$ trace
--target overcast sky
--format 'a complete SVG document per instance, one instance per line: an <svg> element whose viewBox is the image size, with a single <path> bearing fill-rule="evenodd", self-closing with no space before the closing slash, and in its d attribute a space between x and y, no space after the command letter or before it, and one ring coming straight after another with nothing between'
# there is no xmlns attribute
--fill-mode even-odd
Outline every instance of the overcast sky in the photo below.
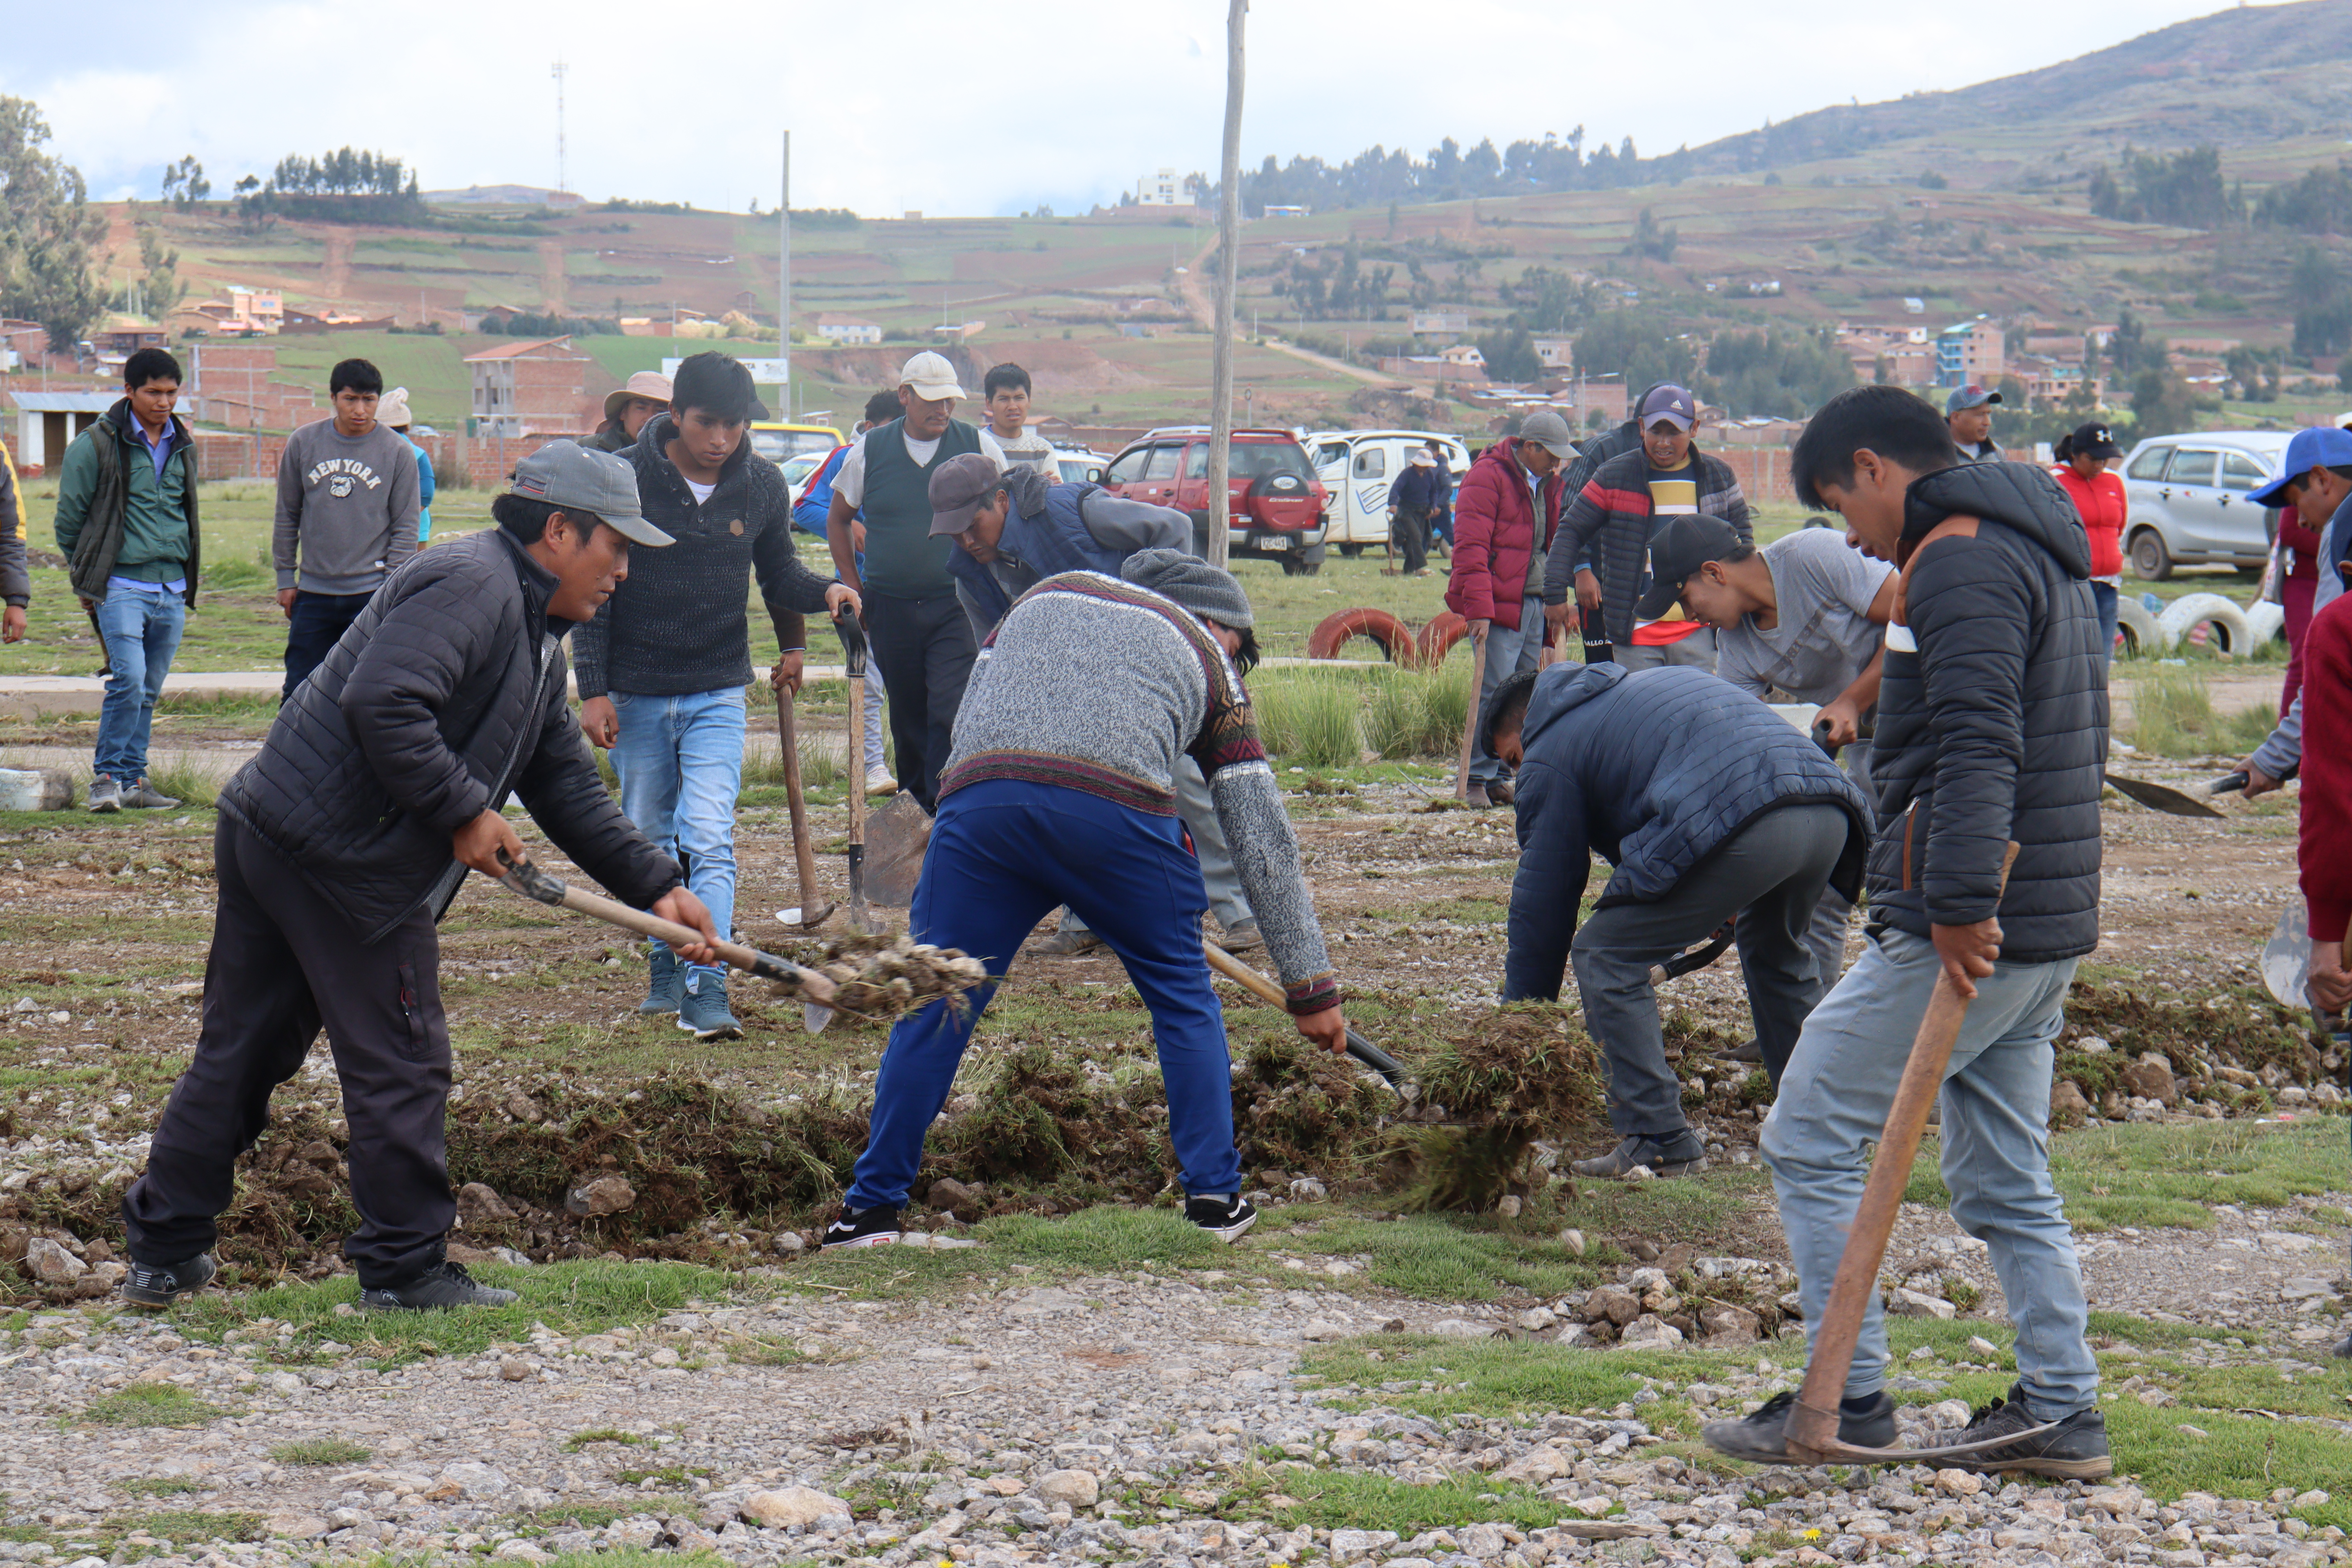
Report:
<svg viewBox="0 0 2352 1568"><path fill-rule="evenodd" d="M777 199L780 131L794 130L794 206L954 215L1010 214L1046 201L1064 212L1110 200L1158 166L1214 173L1222 137L1225 7L1216 0L1054 0L812 5L791 0L576 0L569 5L478 0L409 0L377 7L314 0L205 0L152 26L116 9L102 27L69 6L9 0L0 92L35 99L99 196L153 198L163 163L193 152L221 194L242 173L266 174L281 154L351 145L390 151L420 170L427 187L557 181L555 58L568 60L569 183L592 200L618 195L733 209ZM1862 0L1682 0L1665 6L1532 0L1260 0L1252 12L1244 163L1307 153L1336 161L1377 143L1423 155L1441 139L1508 141L1586 127L1588 146L1632 135L1643 154L1662 153L1852 98L1869 102L2029 70L2221 7L2214 0L2141 0L2126 8L1998 0L1935 7Z"/></svg>

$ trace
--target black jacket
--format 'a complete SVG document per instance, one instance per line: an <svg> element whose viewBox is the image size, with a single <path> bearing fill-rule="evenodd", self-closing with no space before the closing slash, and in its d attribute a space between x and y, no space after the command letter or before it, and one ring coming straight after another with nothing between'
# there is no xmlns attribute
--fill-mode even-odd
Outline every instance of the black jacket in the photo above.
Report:
<svg viewBox="0 0 2352 1568"><path fill-rule="evenodd" d="M2091 952L2098 943L2102 774L2107 750L2108 698L2085 531L2060 485L2040 466L1988 462L1954 467L1916 480L1907 495L1896 625L1889 626L1873 762L1881 829L1870 860L1871 919L1924 938L1932 924L1969 924L1993 915L2005 844L2016 840L2021 851L1998 904L2006 961L2048 963ZM1955 531L1927 541L1948 518Z"/></svg>
<svg viewBox="0 0 2352 1568"><path fill-rule="evenodd" d="M1656 901L1755 818L1780 806L1817 804L1840 805L1853 820L1848 846L1832 876L1832 885L1851 900L1859 889L1870 832L1868 805L1859 791L1810 737L1767 707L1706 670L1676 666L1630 673L1615 664L1559 664L1538 677L1521 731L1525 756L1517 777L1517 830L1521 854L1509 904L1505 1000L1558 997L1594 851L1617 867L1596 905Z"/></svg>
<svg viewBox="0 0 2352 1568"><path fill-rule="evenodd" d="M794 552L788 487L777 467L743 441L723 468L709 500L698 503L665 449L676 430L669 414L650 418L635 442L616 453L635 469L643 515L677 542L668 548L634 552L629 577L572 640L583 700L615 691L643 695L677 695L743 689L752 678L746 601L753 574L783 649L804 647L804 615L823 613L829 582L803 566Z"/></svg>
<svg viewBox="0 0 2352 1568"><path fill-rule="evenodd" d="M436 544L394 573L317 670L282 707L261 752L236 773L220 796L219 808L271 845L346 915L362 942L374 942L423 902L444 911L467 871L451 854L452 832L516 794L556 846L622 900L643 908L681 883L679 868L635 830L604 787L566 700L566 665L559 641L572 625L547 614L555 579L501 530L492 529Z"/></svg>

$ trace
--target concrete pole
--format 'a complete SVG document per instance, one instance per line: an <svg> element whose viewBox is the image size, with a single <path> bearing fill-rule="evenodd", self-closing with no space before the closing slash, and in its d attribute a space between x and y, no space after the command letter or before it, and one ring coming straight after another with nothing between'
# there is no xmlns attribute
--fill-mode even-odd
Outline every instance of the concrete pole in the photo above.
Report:
<svg viewBox="0 0 2352 1568"><path fill-rule="evenodd" d="M1220 236L1213 367L1213 415L1208 481L1210 511L1207 559L1221 568L1227 563L1231 525L1228 484L1230 441L1233 421L1234 313L1239 231L1239 145L1244 99L1244 24L1249 0L1230 0L1228 25L1228 83L1223 130L1219 228Z"/></svg>
<svg viewBox="0 0 2352 1568"><path fill-rule="evenodd" d="M785 362L784 403L786 422L792 421L793 389L791 384L789 321L791 293L791 256L792 241L789 199L791 132L787 129L782 134L782 168L780 217L779 358Z"/></svg>

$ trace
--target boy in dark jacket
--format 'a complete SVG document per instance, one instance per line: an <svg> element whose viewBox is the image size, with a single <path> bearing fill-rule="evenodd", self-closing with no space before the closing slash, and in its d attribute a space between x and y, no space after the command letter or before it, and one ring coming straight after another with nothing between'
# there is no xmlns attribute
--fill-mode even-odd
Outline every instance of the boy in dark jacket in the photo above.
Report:
<svg viewBox="0 0 2352 1568"><path fill-rule="evenodd" d="M752 676L746 604L755 574L782 652L770 677L773 689L799 690L805 643L804 615L859 603L851 588L816 577L793 552L787 488L777 467L754 454L746 439L751 420L765 416L747 368L713 351L688 358L674 377L671 408L650 418L621 458L634 471L643 510L676 544L643 566L575 636L583 732L611 752L625 814L665 852L684 851L695 893L710 910L719 935L730 934L736 881L733 834L748 720L746 689ZM638 1009L706 1040L740 1037L719 966L681 967L665 943L651 944L648 994Z"/></svg>
<svg viewBox="0 0 2352 1568"><path fill-rule="evenodd" d="M562 852L623 900L711 936L710 915L680 883L679 869L625 818L602 784L570 713L561 639L626 577L630 548L670 542L638 514L635 480L620 459L559 441L527 458L492 510L499 527L437 546L396 573L279 712L262 750L222 791L215 840L218 899L199 1042L154 1134L146 1172L123 1200L131 1269L119 1289L131 1303L163 1307L201 1288L215 1273L215 1218L235 1195L235 1162L266 1127L271 1092L299 1069L323 1026L331 1040L350 1127L351 1199L362 1224L344 1242L368 1308L395 1310L512 1303L515 1293L478 1285L444 1254L453 1214L443 1125L452 1066L437 978L436 924L470 868L493 877L525 849L500 810L512 793Z"/></svg>
<svg viewBox="0 0 2352 1568"><path fill-rule="evenodd" d="M1871 823L1864 796L1805 732L1704 670L1633 671L1604 662L1514 675L1481 719L1491 749L1520 770L1516 824L1521 856L1511 895L1504 1000L1556 999L1571 956L1587 1026L1607 1058L1611 1121L1622 1141L1610 1154L1573 1165L1580 1175L1620 1177L1640 1165L1663 1178L1696 1169L1706 1150L1682 1112L1680 1080L1666 1060L1650 970L1738 915L1743 973L1765 1061L1777 1081L1814 996L1817 964L1804 940L1822 889L1833 884L1849 900L1858 891ZM1576 915L1596 851L1618 868L1580 930Z"/></svg>
<svg viewBox="0 0 2352 1568"><path fill-rule="evenodd" d="M2107 696L2086 533L2056 480L2034 465L1967 464L1932 407L1902 388L1868 385L1840 394L1812 417L1791 456L1799 500L1843 514L1852 543L1899 568L1896 612L1887 632L1873 764L1880 827L1868 874L1870 940L1850 972L1808 1018L1760 1139L1800 1281L1809 1331L1817 1333L1866 1177L1868 1147L1879 1135L1939 973L1972 999L1941 1089L1942 1168L1957 1224L1985 1243L2017 1324L2018 1383L1978 1415L1960 1440L2016 1439L1955 1463L1968 1469L2090 1479L2112 1473L2078 1261L2047 1163L2053 1043L2076 963L2097 946L2103 766L2107 746ZM1842 1441L1885 1447L1895 1437L1885 1334L1874 1291L1846 1384ZM1793 1395L1780 1395L1747 1420L1710 1425L1706 1440L1735 1458L1780 1462ZM2003 885L2003 855L2013 841L2019 852Z"/></svg>

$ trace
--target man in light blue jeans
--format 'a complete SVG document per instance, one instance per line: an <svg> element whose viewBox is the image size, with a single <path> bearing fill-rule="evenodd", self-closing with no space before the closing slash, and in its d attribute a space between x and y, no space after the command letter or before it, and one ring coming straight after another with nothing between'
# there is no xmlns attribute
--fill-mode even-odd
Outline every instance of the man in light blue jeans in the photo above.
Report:
<svg viewBox="0 0 2352 1568"><path fill-rule="evenodd" d="M612 689L606 694L618 717L618 732L609 752L621 786L621 810L650 841L672 853L687 868L689 888L711 912L714 931L730 932L738 871L732 835L740 790L747 727L747 689L739 686L676 695L653 695ZM670 1001L667 1011L677 1011L683 998ZM681 991L688 976L677 978Z"/></svg>
<svg viewBox="0 0 2352 1568"><path fill-rule="evenodd" d="M185 607L179 593L165 585L116 581L96 612L110 666L96 742L92 808L101 810L97 779L113 783L121 804L139 807L178 803L157 795L147 784L148 754L154 711L184 629Z"/></svg>

